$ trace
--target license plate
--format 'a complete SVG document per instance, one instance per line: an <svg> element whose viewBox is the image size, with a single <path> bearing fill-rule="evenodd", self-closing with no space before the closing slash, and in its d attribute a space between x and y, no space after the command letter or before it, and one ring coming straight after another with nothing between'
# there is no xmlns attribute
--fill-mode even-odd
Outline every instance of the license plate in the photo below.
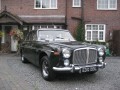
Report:
<svg viewBox="0 0 120 90"><path fill-rule="evenodd" d="M82 72L87 72L96 71L98 69L95 67L84 67L86 68L82 68L81 71Z"/></svg>

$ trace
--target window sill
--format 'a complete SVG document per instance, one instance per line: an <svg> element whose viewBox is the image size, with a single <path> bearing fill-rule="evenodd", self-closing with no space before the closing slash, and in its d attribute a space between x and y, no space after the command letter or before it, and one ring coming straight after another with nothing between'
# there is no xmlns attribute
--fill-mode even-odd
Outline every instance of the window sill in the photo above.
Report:
<svg viewBox="0 0 120 90"><path fill-rule="evenodd" d="M72 6L72 8L78 8L82 6L80 6Z"/></svg>
<svg viewBox="0 0 120 90"><path fill-rule="evenodd" d="M38 9L45 10L55 10L59 8L35 8L33 9L37 9L40 10Z"/></svg>
<svg viewBox="0 0 120 90"><path fill-rule="evenodd" d="M86 41L91 42L95 42L97 41L91 40L87 40ZM98 40L98 42L105 42L105 40Z"/></svg>
<svg viewBox="0 0 120 90"><path fill-rule="evenodd" d="M101 10L108 11L106 10L111 11L115 11L119 9L96 9L99 10Z"/></svg>

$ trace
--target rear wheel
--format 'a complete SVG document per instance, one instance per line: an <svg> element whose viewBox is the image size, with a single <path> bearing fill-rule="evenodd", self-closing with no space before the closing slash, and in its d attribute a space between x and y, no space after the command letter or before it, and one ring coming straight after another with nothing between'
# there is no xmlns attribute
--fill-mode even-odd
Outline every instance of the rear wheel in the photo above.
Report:
<svg viewBox="0 0 120 90"><path fill-rule="evenodd" d="M56 76L54 71L53 71L51 66L50 63L50 62L47 56L44 56L42 59L41 71L42 75L43 78L48 81L54 80L55 76Z"/></svg>

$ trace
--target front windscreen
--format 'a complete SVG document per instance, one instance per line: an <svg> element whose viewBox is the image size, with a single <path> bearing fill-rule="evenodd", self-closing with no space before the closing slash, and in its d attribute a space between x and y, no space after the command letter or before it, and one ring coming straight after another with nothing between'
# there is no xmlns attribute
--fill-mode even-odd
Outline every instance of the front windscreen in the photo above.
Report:
<svg viewBox="0 0 120 90"><path fill-rule="evenodd" d="M65 30L40 30L38 33L38 39L39 41L43 41L56 42L66 42L75 41L75 40L72 36L69 31Z"/></svg>

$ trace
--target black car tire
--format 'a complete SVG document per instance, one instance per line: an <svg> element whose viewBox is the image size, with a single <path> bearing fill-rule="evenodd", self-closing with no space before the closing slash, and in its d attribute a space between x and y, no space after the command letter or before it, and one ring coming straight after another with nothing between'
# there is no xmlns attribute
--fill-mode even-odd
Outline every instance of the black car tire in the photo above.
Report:
<svg viewBox="0 0 120 90"><path fill-rule="evenodd" d="M50 62L47 56L45 56L41 59L42 61L41 70L42 76L45 80L50 81L54 80L56 75L54 71L53 71L51 66L50 63Z"/></svg>
<svg viewBox="0 0 120 90"><path fill-rule="evenodd" d="M28 61L21 52L21 59L22 63L28 63Z"/></svg>

